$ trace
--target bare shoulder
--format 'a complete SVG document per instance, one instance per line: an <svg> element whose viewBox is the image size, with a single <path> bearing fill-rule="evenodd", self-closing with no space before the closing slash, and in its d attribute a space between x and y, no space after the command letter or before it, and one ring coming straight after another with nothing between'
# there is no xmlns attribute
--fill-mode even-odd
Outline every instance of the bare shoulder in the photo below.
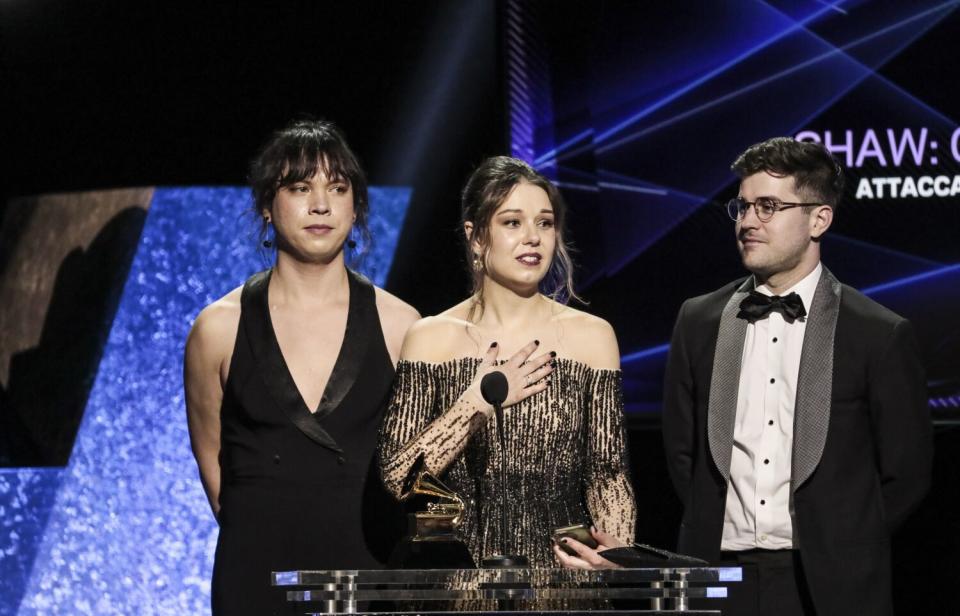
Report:
<svg viewBox="0 0 960 616"><path fill-rule="evenodd" d="M558 325L563 349L570 358L596 369L616 370L620 368L619 348L615 332L610 323L600 317L564 305L558 312L555 318Z"/></svg>
<svg viewBox="0 0 960 616"><path fill-rule="evenodd" d="M242 287L238 287L226 295L205 307L199 314L194 322L188 337L186 351L188 359L193 358L204 360L222 361L228 358L232 351L239 325L241 306L240 300Z"/></svg>
<svg viewBox="0 0 960 616"><path fill-rule="evenodd" d="M387 291L375 286L376 302L377 307L382 322L387 322L391 324L399 324L404 331L416 321L420 319L420 314L414 307Z"/></svg>
<svg viewBox="0 0 960 616"><path fill-rule="evenodd" d="M378 287L375 287L377 309L384 337L388 351L394 364L398 361L405 335L410 328L420 317L419 311L394 295Z"/></svg>
<svg viewBox="0 0 960 616"><path fill-rule="evenodd" d="M466 314L462 309L462 303L437 315L424 318L416 322L408 331L404 341L401 358L411 361L419 361L438 363L460 356L467 356L475 354L473 339L477 336L470 336L474 326L462 316Z"/></svg>

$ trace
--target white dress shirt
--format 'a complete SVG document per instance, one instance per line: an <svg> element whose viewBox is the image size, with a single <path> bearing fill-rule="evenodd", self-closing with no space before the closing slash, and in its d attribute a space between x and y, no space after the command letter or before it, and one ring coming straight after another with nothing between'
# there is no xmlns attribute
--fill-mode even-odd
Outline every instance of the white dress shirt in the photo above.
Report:
<svg viewBox="0 0 960 616"><path fill-rule="evenodd" d="M791 470L796 389L807 318L800 318L789 324L779 312L771 312L768 317L747 325L742 356L733 444L721 549L729 552L753 549L790 549L794 547L791 495ZM822 267L819 263L812 272L791 288L781 293L784 297L794 291L800 296L809 316L812 299L822 273ZM766 295L774 295L764 284L755 289Z"/></svg>

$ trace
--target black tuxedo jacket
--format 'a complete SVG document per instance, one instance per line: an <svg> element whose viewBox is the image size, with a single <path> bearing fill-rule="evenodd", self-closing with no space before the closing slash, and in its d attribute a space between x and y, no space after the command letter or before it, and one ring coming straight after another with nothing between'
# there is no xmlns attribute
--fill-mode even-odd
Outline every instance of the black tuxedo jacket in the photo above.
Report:
<svg viewBox="0 0 960 616"><path fill-rule="evenodd" d="M845 614L892 614L889 535L919 502L929 487L932 452L932 439L923 368L910 323L852 288L840 283L824 268L809 311L802 351L795 406L791 483L794 541L800 555L818 615ZM740 301L753 288L752 277L683 303L674 329L665 379L663 433L669 473L684 507L678 551L713 561L719 559L746 321L736 318Z"/></svg>

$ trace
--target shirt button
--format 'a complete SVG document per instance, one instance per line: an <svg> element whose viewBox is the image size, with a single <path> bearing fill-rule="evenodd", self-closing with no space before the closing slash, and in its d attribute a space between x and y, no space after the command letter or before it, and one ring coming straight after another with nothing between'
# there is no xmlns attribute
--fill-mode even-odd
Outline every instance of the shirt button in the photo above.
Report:
<svg viewBox="0 0 960 616"><path fill-rule="evenodd" d="M776 337L775 336L772 340L773 344L774 343L778 342L778 338Z"/></svg>
<svg viewBox="0 0 960 616"><path fill-rule="evenodd" d="M337 463L340 465L344 465L346 461L346 458L343 456L341 455L337 457Z"/></svg>
<svg viewBox="0 0 960 616"><path fill-rule="evenodd" d="M274 465L275 464L279 464L281 460L280 456L279 454L275 454L273 458Z"/></svg>
<svg viewBox="0 0 960 616"><path fill-rule="evenodd" d="M774 421L772 420L768 420L768 425L772 426L774 423Z"/></svg>
<svg viewBox="0 0 960 616"><path fill-rule="evenodd" d="M765 500L763 499L761 499L760 502L761 505L765 505Z"/></svg>
<svg viewBox="0 0 960 616"><path fill-rule="evenodd" d="M766 541L767 539L767 535L763 534L761 534L759 538L760 538L761 541Z"/></svg>
<svg viewBox="0 0 960 616"><path fill-rule="evenodd" d="M770 381L771 384L775 383L775 378L771 378Z"/></svg>
<svg viewBox="0 0 960 616"><path fill-rule="evenodd" d="M327 403L328 401L328 397L324 395L324 396L321 397L321 403Z"/></svg>

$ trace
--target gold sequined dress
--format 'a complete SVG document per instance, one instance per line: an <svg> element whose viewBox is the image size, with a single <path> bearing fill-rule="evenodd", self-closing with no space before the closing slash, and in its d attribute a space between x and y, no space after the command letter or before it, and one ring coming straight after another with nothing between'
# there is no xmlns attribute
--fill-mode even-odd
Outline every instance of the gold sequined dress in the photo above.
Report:
<svg viewBox="0 0 960 616"><path fill-rule="evenodd" d="M629 477L622 408L622 376L620 371L595 369L577 361L558 358L548 388L504 410L508 495L507 552L527 556L532 567L557 567L550 536L555 528L583 522L593 524L625 542L633 542L636 511ZM427 466L467 502L460 532L475 562L501 552L500 450L494 419L484 420L478 403L464 393L472 383L480 358L460 358L441 363L401 361L397 368L393 394L380 435L381 472L386 487L396 495L413 462L422 453L427 454ZM431 452L463 449L444 470L431 465Z"/></svg>

